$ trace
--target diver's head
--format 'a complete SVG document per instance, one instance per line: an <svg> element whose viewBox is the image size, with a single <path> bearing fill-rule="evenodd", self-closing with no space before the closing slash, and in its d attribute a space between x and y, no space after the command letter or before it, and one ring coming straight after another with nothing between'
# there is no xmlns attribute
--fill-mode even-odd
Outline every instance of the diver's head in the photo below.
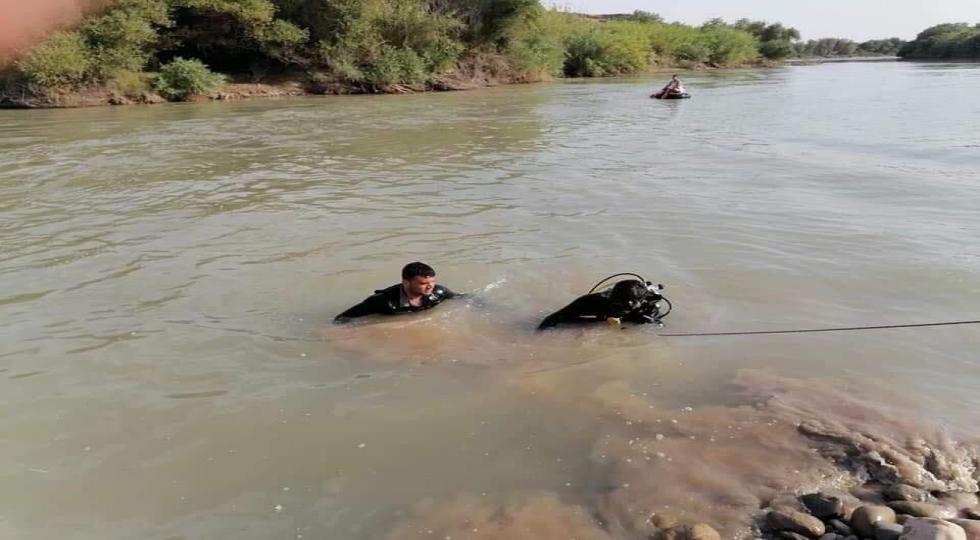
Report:
<svg viewBox="0 0 980 540"><path fill-rule="evenodd" d="M647 286L642 281L636 280L624 280L616 283L611 290L610 297L614 302L634 308L640 305L648 292Z"/></svg>
<svg viewBox="0 0 980 540"><path fill-rule="evenodd" d="M413 262L406 265L402 270L402 285L406 293L412 296L426 296L432 293L436 284L436 274L433 268L421 262Z"/></svg>
<svg viewBox="0 0 980 540"><path fill-rule="evenodd" d="M672 80L677 80L677 78L678 78L676 74L675 74L673 75L672 76Z"/></svg>

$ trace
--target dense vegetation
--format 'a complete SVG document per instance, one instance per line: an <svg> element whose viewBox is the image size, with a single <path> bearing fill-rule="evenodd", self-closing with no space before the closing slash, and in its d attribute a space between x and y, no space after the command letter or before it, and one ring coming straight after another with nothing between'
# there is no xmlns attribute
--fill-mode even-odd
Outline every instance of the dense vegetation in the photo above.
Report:
<svg viewBox="0 0 980 540"><path fill-rule="evenodd" d="M971 25L967 23L949 23L931 27L918 34L916 39L905 44L898 52L899 57L911 59L980 59L980 24Z"/></svg>
<svg viewBox="0 0 980 540"><path fill-rule="evenodd" d="M795 54L800 57L822 57L826 58L833 57L871 56L896 56L904 41L899 38L893 38L867 41L859 43L851 40L838 38L825 38L816 40L809 40L805 42L798 42L794 44Z"/></svg>
<svg viewBox="0 0 980 540"><path fill-rule="evenodd" d="M211 90L220 83L204 66L237 79L257 81L288 76L363 91L385 91L400 87L425 88L463 79L536 80L558 76L606 76L640 72L656 65L736 65L785 55L768 46L773 27L760 22L762 33L745 20L732 26L716 19L698 27L666 23L656 14L640 12L609 20L544 9L539 0L115 0L104 10L83 20L78 26L57 32L21 56L12 69L18 79L33 90L107 87L130 93L154 88L175 99Z"/></svg>
<svg viewBox="0 0 980 540"><path fill-rule="evenodd" d="M594 17L544 9L539 0L113 0L103 9L70 28L55 32L18 59L3 78L33 92L103 87L127 95L153 91L174 100L212 92L226 80L217 71L237 81L300 80L324 91L385 91L476 84L490 80L507 82L540 80L559 76L580 77L609 76L642 72L653 66L731 66L795 56L849 56L857 54L894 54L902 44L897 38L859 43L838 39L799 42L799 32L779 24L743 19L731 24L717 18L698 26L670 23L650 12ZM980 26L943 25L929 29L901 50L907 57L976 56L980 46Z"/></svg>

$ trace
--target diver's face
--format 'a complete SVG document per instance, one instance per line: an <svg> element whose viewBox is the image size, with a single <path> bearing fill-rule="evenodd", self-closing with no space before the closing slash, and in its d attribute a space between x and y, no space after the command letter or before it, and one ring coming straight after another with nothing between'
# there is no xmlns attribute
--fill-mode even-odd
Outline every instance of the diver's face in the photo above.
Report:
<svg viewBox="0 0 980 540"><path fill-rule="evenodd" d="M409 294L414 296L418 295L425 296L431 294L436 284L436 280L435 276L425 277L418 276L408 280L403 280L403 284L406 290Z"/></svg>

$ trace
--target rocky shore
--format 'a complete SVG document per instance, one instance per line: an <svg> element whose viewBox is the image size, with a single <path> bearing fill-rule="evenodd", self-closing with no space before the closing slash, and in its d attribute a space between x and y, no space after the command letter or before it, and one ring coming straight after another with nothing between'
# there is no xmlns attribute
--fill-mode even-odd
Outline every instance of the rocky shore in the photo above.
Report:
<svg viewBox="0 0 980 540"><path fill-rule="evenodd" d="M905 483L882 484L871 482L846 490L831 489L801 494L785 493L774 498L756 518L752 536L757 539L804 540L980 540L980 500L977 492L930 490ZM651 516L649 525L655 530L647 537L652 540L720 540L721 536L716 529L705 523L681 523L670 513L656 513Z"/></svg>
<svg viewBox="0 0 980 540"><path fill-rule="evenodd" d="M758 516L753 536L760 539L809 540L980 540L980 507L976 493L956 492L932 492L906 484L885 485L866 485L854 490L860 497L853 493L839 490L827 490L799 495L787 494L776 499ZM650 517L650 525L656 530L647 537L653 540L720 540L721 536L712 526L704 523L681 523L670 513L656 513Z"/></svg>
<svg viewBox="0 0 980 540"><path fill-rule="evenodd" d="M954 492L932 492L906 484L892 484L887 486L867 485L855 490L857 494L838 491L824 491L775 500L759 521L759 530L762 538L781 538L787 540L802 540L806 538L825 540L980 540L980 510L976 493Z"/></svg>
<svg viewBox="0 0 980 540"><path fill-rule="evenodd" d="M605 417L590 455L595 467L593 489L572 499L563 491L517 493L494 501L469 494L421 505L386 536L386 540L413 540L449 537L456 540L544 540L573 538L588 540L980 540L980 444L968 435L930 427L912 416L882 409L871 402L817 381L774 377L762 371L742 370L733 382L747 402L742 404L661 409L631 382L614 380L598 386L589 399L575 404L585 414ZM539 381L531 387L538 397L558 387Z"/></svg>
<svg viewBox="0 0 980 540"><path fill-rule="evenodd" d="M152 91L143 91L136 93L125 93L105 88L94 88L80 91L55 91L33 94L25 92L7 92L0 95L0 108L28 109L47 108L70 108L104 106L137 105L150 105L166 103L166 99ZM225 85L211 94L195 96L188 101L198 102L217 101L231 101L261 98L277 98L306 95L349 93L340 88L315 87L297 80L283 83L268 84L264 83L235 83Z"/></svg>

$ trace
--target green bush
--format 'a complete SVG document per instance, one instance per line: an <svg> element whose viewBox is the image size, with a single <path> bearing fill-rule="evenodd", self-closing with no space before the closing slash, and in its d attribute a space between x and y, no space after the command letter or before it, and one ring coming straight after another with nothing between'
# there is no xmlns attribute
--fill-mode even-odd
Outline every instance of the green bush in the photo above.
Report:
<svg viewBox="0 0 980 540"><path fill-rule="evenodd" d="M17 68L30 83L45 87L60 87L75 88L87 81L88 73L92 63L91 53L81 33L74 32L57 32L40 44L32 49L16 63Z"/></svg>
<svg viewBox="0 0 980 540"><path fill-rule="evenodd" d="M364 81L374 86L381 87L397 84L404 84L415 85L428 82L432 76L426 61L411 48L398 48L383 46L380 55L374 63L364 71Z"/></svg>
<svg viewBox="0 0 980 540"><path fill-rule="evenodd" d="M566 75L574 77L600 77L634 73L649 67L650 51L642 23L628 22L609 22L594 25L586 31L571 36L566 42L566 60L563 68Z"/></svg>
<svg viewBox="0 0 980 540"><path fill-rule="evenodd" d="M738 65L755 59L759 55L758 40L749 32L727 24L722 19L714 19L699 27L692 27L676 23L670 24L648 24L648 37L651 48L658 62L667 64L678 63L691 64Z"/></svg>
<svg viewBox="0 0 980 540"><path fill-rule="evenodd" d="M205 64L196 59L184 59L178 57L168 64L162 66L154 82L154 89L162 95L172 100L184 100L193 95L206 94L220 87L225 81L224 77L209 70Z"/></svg>
<svg viewBox="0 0 980 540"><path fill-rule="evenodd" d="M760 52L765 58L774 59L782 59L788 57L794 53L794 49L792 45L789 41L781 40L772 40L770 41L763 41L760 45ZM856 49L856 43L854 45Z"/></svg>
<svg viewBox="0 0 980 540"><path fill-rule="evenodd" d="M173 3L176 27L169 47L172 54L198 57L212 65L234 70L241 66L260 60L270 59L283 66L305 63L303 47L308 42L309 32L293 23L277 17L278 7L270 0L166 0Z"/></svg>
<svg viewBox="0 0 980 540"><path fill-rule="evenodd" d="M328 22L336 32L327 40L322 40L317 49L319 63L328 67L339 77L347 81L378 86L401 84L417 85L434 81L455 64L465 48L459 38L461 22L451 16L433 12L427 3L420 0L318 0L322 3L328 4L331 12L338 14L338 19ZM324 31L321 26L313 35L322 35Z"/></svg>
<svg viewBox="0 0 980 540"><path fill-rule="evenodd" d="M502 50L508 48L515 29L538 16L542 10L540 0L456 0L448 2L442 2L443 6L441 13L455 16L465 24L467 41L476 46L488 45Z"/></svg>
<svg viewBox="0 0 980 540"><path fill-rule="evenodd" d="M687 43L677 48L674 54L675 59L686 62L701 63L705 63L709 61L711 56L711 49L706 45L698 43Z"/></svg>
<svg viewBox="0 0 980 540"><path fill-rule="evenodd" d="M114 91L127 96L135 96L141 94L149 89L148 77L147 74L130 71L118 71L108 80L108 86Z"/></svg>
<svg viewBox="0 0 980 540"><path fill-rule="evenodd" d="M523 79L537 80L558 75L562 72L565 60L565 50L559 36L538 30L534 22L530 22L525 26L518 27L514 32L515 35L509 38L507 47L504 52L513 63L515 68L522 73Z"/></svg>
<svg viewBox="0 0 980 540"><path fill-rule="evenodd" d="M729 65L738 64L753 60L759 55L759 45L756 39L749 33L726 26L713 25L715 26L702 27L700 33L703 40L709 50L708 57L709 62L716 65Z"/></svg>
<svg viewBox="0 0 980 540"><path fill-rule="evenodd" d="M106 82L121 71L141 71L146 65L159 38L157 28L170 26L170 7L165 0L117 0L110 9L101 15L90 18L81 26L80 31L84 36L93 59L90 76L93 81Z"/></svg>

